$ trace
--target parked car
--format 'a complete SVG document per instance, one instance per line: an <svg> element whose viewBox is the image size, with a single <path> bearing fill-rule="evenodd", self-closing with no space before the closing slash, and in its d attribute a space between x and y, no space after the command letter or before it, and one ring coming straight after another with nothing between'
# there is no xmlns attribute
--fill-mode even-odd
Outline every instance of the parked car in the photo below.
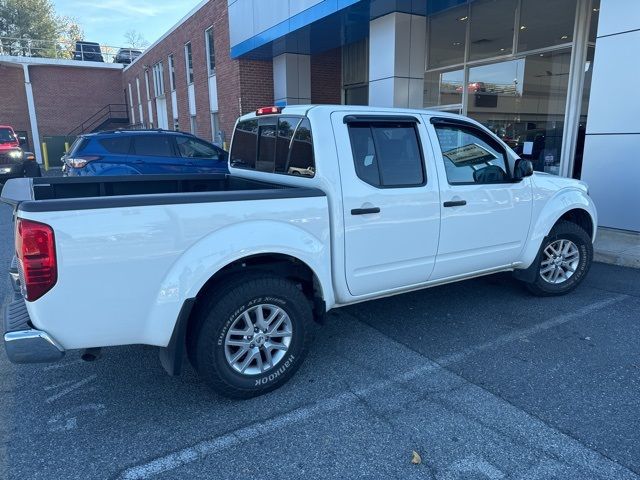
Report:
<svg viewBox="0 0 640 480"><path fill-rule="evenodd" d="M17 178L27 176L29 177L40 176L40 169L36 161L33 153L23 151L20 146L20 141L18 137L11 126L0 126L0 184L11 178Z"/></svg>
<svg viewBox="0 0 640 480"><path fill-rule="evenodd" d="M200 376L219 393L233 397L250 397L273 390L286 382L300 366L310 346L314 326L329 309L501 271L511 271L537 296L562 295L574 290L587 275L592 259L597 220L595 207L584 182L533 172L531 161L519 158L506 144L479 123L462 116L430 111L348 106L295 106L264 108L237 121L229 156L230 175L21 179L8 181L1 198L15 207L17 258L11 272L17 294L6 310L4 342L9 359L17 363L56 361L69 350L84 349L84 358L96 358L96 347L143 343L160 347L160 361L170 374L178 374L185 351ZM307 175L289 175L292 166Z"/></svg>
<svg viewBox="0 0 640 480"><path fill-rule="evenodd" d="M227 173L227 153L219 147L187 133L163 130L116 130L83 135L79 136L68 151L62 158L64 175L72 176L151 174Z"/></svg>
<svg viewBox="0 0 640 480"><path fill-rule="evenodd" d="M81 41L77 41L75 45L74 56L74 60L90 61L99 62L104 62L104 61L99 43L93 42Z"/></svg>
<svg viewBox="0 0 640 480"><path fill-rule="evenodd" d="M126 48L120 48L116 54L113 61L115 63L129 64L133 62L136 58L142 54L141 50Z"/></svg>

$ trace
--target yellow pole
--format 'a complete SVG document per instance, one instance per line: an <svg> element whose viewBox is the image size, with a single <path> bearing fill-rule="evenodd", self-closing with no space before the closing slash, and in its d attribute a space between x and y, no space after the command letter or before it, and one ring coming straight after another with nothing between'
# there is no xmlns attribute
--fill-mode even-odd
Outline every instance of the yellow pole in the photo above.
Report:
<svg viewBox="0 0 640 480"><path fill-rule="evenodd" d="M43 142L42 145L42 150L44 165L45 171L48 171L49 169L49 162L48 155L47 146L46 142Z"/></svg>
<svg viewBox="0 0 640 480"><path fill-rule="evenodd" d="M65 147L65 153L68 153L69 149L69 143L67 142L64 143Z"/></svg>

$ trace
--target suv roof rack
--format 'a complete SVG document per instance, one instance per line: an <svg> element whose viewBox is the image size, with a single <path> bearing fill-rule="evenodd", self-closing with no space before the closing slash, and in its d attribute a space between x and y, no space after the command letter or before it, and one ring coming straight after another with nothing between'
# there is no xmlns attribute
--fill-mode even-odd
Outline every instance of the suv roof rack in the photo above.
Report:
<svg viewBox="0 0 640 480"><path fill-rule="evenodd" d="M118 129L107 130L91 133L94 135L122 133L156 132L157 133L177 133L185 135L194 136L191 132L185 132L177 130L173 130L157 128L153 129L141 129L121 128Z"/></svg>

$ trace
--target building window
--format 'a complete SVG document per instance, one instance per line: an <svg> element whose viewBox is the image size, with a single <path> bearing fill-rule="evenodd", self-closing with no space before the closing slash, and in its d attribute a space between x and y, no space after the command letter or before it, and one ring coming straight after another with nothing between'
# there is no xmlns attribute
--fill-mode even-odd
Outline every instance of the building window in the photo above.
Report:
<svg viewBox="0 0 640 480"><path fill-rule="evenodd" d="M136 121L135 116L135 111L133 99L132 88L131 83L128 83L128 94L130 110L130 114L131 116L130 121L131 125L135 125Z"/></svg>
<svg viewBox="0 0 640 480"><path fill-rule="evenodd" d="M170 76L170 87L171 91L175 91L175 64L174 55L172 54L168 56L168 63Z"/></svg>
<svg viewBox="0 0 640 480"><path fill-rule="evenodd" d="M193 133L191 134L196 135L197 131L197 127L196 116L194 115L193 114L190 118L190 133Z"/></svg>
<svg viewBox="0 0 640 480"><path fill-rule="evenodd" d="M348 105L368 105L368 41L365 39L348 45L345 45L342 49L342 80L344 95L344 103Z"/></svg>
<svg viewBox="0 0 640 480"><path fill-rule="evenodd" d="M465 57L466 35L467 27L469 20L469 9L468 5L462 5L431 16L429 20L428 51L428 64L429 68L435 68L463 63Z"/></svg>
<svg viewBox="0 0 640 480"><path fill-rule="evenodd" d="M180 129L179 123L179 119L178 118L174 118L173 121L173 130L175 131L179 131Z"/></svg>
<svg viewBox="0 0 640 480"><path fill-rule="evenodd" d="M535 50L559 44L572 43L576 8L576 0L522 0L520 19L518 30L518 43L517 48L518 52ZM552 16L548 12L553 12Z"/></svg>
<svg viewBox="0 0 640 480"><path fill-rule="evenodd" d="M163 70L163 66L162 61L153 66L153 71L154 89L155 97L160 97L164 95L164 85Z"/></svg>
<svg viewBox="0 0 640 480"><path fill-rule="evenodd" d="M222 136L220 131L219 122L219 117L218 112L211 112L211 119L212 139L213 143L217 144L222 145Z"/></svg>
<svg viewBox="0 0 640 480"><path fill-rule="evenodd" d="M577 88L569 82L573 50L574 28L594 30L596 21L582 25L576 23L577 0L476 0L432 15L428 19L428 39L427 66L424 83L424 107L464 114L484 124L521 156L532 161L536 170L557 174L562 171L560 156L564 145L574 140L564 132L573 132L573 128L566 128L565 117L570 88ZM579 128L584 132L585 115L581 115ZM575 166L579 164L580 146L576 150ZM589 70L587 61L584 72Z"/></svg>
<svg viewBox="0 0 640 480"><path fill-rule="evenodd" d="M511 54L513 49L513 32L517 0L484 0L471 3L471 17L469 43L469 60L476 60L503 55Z"/></svg>
<svg viewBox="0 0 640 480"><path fill-rule="evenodd" d="M185 66L186 70L187 82L189 85L193 83L193 69L192 48L191 43L187 43L184 48L185 54Z"/></svg>
<svg viewBox="0 0 640 480"><path fill-rule="evenodd" d="M147 100L148 118L148 128L153 128L154 127L152 102L150 88L149 73L146 69L144 73L145 79L145 84Z"/></svg>
<svg viewBox="0 0 640 480"><path fill-rule="evenodd" d="M208 62L207 67L209 76L214 75L215 73L215 59L214 36L214 32L213 27L211 27L205 31L206 51Z"/></svg>
<svg viewBox="0 0 640 480"><path fill-rule="evenodd" d="M139 124L144 127L144 121L143 110L141 92L140 85L140 81L139 77L136 77L136 88L137 92L138 108Z"/></svg>

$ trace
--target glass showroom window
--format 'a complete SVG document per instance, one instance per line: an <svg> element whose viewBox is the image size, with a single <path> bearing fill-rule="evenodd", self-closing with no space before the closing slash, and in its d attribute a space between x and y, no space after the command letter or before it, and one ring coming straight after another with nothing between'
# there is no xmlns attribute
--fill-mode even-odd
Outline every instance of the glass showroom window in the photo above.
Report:
<svg viewBox="0 0 640 480"><path fill-rule="evenodd" d="M565 127L564 122L569 88L578 88L570 82L577 0L478 0L431 15L428 22L428 37L427 68L424 85L424 107L462 113L480 121L496 133L522 156L532 160L536 169L552 173L560 173L560 156L563 146ZM575 126L566 130L575 136ZM590 28L588 23L577 28ZM593 26L593 13L591 19L591 30Z"/></svg>
<svg viewBox="0 0 640 480"><path fill-rule="evenodd" d="M470 68L467 101L467 109L468 115L486 125L521 156L532 161L536 170L558 174L560 166L560 153L563 139L564 117L567 97L569 68L572 50L567 49L531 55L515 60Z"/></svg>
<svg viewBox="0 0 640 480"><path fill-rule="evenodd" d="M469 19L469 10L468 5L463 5L431 16L429 20L428 44L429 48L428 53L428 64L429 68L435 68L459 64L463 64L465 57L466 33Z"/></svg>

